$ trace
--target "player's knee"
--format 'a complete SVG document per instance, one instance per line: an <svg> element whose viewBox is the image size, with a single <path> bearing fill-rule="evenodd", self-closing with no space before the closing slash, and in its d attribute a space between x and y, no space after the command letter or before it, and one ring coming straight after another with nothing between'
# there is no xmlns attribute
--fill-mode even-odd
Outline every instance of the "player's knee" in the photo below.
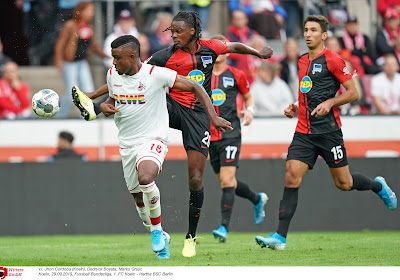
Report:
<svg viewBox="0 0 400 280"><path fill-rule="evenodd" d="M350 191L352 189L352 185L351 182L347 181L346 181L339 180L335 181L335 184L337 188L343 191Z"/></svg>
<svg viewBox="0 0 400 280"><path fill-rule="evenodd" d="M193 191L200 191L203 187L202 177L200 176L193 176L189 178L189 189Z"/></svg>
<svg viewBox="0 0 400 280"><path fill-rule="evenodd" d="M150 174L140 174L138 177L139 184L142 185L147 185L154 181L154 177Z"/></svg>
<svg viewBox="0 0 400 280"><path fill-rule="evenodd" d="M302 180L301 176L299 176L294 172L290 170L287 170L285 177L285 186L289 188L294 188L300 186Z"/></svg>

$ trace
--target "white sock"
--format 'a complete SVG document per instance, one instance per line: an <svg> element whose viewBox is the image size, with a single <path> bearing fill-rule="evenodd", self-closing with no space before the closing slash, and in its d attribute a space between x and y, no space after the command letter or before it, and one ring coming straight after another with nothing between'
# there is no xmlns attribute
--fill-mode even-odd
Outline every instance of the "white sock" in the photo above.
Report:
<svg viewBox="0 0 400 280"><path fill-rule="evenodd" d="M161 223L161 213L160 194L159 190L157 186L154 181L147 185L139 185L143 194L143 201L145 205L146 208L148 209L151 226L151 231L156 230L162 230Z"/></svg>
<svg viewBox="0 0 400 280"><path fill-rule="evenodd" d="M144 206L140 207L136 205L137 213L138 211L139 216L143 222L143 224L150 233L151 222L150 221L149 214L146 207Z"/></svg>

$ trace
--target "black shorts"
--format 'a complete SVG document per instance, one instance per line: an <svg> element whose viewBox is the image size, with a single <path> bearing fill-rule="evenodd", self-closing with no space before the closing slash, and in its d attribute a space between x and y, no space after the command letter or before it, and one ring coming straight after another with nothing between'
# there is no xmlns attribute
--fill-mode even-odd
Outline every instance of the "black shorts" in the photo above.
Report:
<svg viewBox="0 0 400 280"><path fill-rule="evenodd" d="M211 165L215 173L220 173L220 166L234 166L238 167L239 158L241 147L241 137L234 138L230 138L224 139L217 141L212 141L210 147L210 159Z"/></svg>
<svg viewBox="0 0 400 280"><path fill-rule="evenodd" d="M182 105L176 101L167 93L167 104L169 116L169 127L176 129L181 130L182 134L183 141L184 147L186 151L190 150L190 149L198 151L205 155L207 157L210 144L210 121L206 113L201 111L196 111Z"/></svg>
<svg viewBox="0 0 400 280"><path fill-rule="evenodd" d="M292 159L301 161L309 165L309 168L312 169L319 154L322 157L330 168L336 168L348 165L346 150L344 146L343 135L341 129L333 132L322 134L306 134L295 132L293 139L288 149L287 161Z"/></svg>

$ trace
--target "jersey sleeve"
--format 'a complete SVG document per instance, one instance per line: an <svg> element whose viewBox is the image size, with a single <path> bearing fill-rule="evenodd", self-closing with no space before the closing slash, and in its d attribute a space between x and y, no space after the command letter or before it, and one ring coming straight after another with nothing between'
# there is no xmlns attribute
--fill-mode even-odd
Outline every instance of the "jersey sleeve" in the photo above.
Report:
<svg viewBox="0 0 400 280"><path fill-rule="evenodd" d="M158 67L156 65L152 71L152 73L156 78L158 80L162 83L163 87L167 87L170 88L174 86L177 76L177 72L173 70L163 67Z"/></svg>
<svg viewBox="0 0 400 280"><path fill-rule="evenodd" d="M242 96L250 92L250 85L246 76L243 71L239 70L240 69L235 69L234 75L237 82L238 90Z"/></svg>
<svg viewBox="0 0 400 280"><path fill-rule="evenodd" d="M107 83L109 95L110 97L114 98L112 85L111 78L113 74L115 75L115 72L114 74L113 71L113 67L111 67L107 72Z"/></svg>
<svg viewBox="0 0 400 280"><path fill-rule="evenodd" d="M348 80L348 79L352 78L353 74L349 72L349 71L346 66L345 62L342 56L335 54L332 53L331 55L327 56L328 69L338 80L341 84L342 84Z"/></svg>
<svg viewBox="0 0 400 280"><path fill-rule="evenodd" d="M201 43L205 46L206 46L212 49L217 55L224 54L228 53L228 49L227 42L218 40L219 39L212 39L210 40L202 40Z"/></svg>

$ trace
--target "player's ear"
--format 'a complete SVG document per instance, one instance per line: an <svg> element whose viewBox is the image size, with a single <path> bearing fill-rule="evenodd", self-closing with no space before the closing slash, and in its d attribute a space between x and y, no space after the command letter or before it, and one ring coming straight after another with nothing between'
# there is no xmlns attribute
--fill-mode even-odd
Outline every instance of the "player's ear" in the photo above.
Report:
<svg viewBox="0 0 400 280"><path fill-rule="evenodd" d="M195 29L193 28L190 29L190 34L191 36L195 34Z"/></svg>
<svg viewBox="0 0 400 280"><path fill-rule="evenodd" d="M328 33L327 32L323 32L322 37L323 41L325 41L327 39L328 35Z"/></svg>

